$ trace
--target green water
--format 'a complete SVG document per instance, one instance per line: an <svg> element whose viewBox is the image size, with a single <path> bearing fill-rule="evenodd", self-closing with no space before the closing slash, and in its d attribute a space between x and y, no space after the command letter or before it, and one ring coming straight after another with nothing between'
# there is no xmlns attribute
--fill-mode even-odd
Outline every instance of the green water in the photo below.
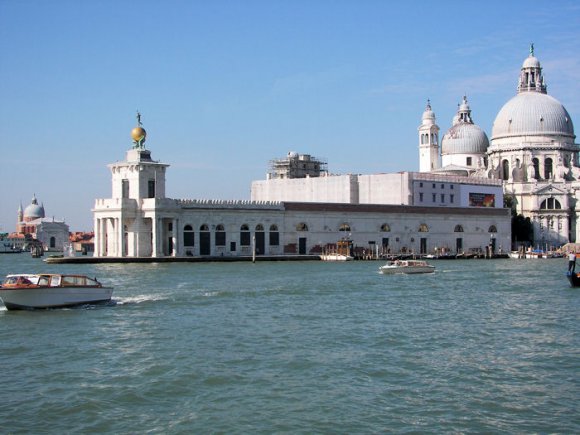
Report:
<svg viewBox="0 0 580 435"><path fill-rule="evenodd" d="M3 433L390 433L580 433L579 404L579 325L580 289L570 289L565 277L566 260L474 260L434 261L436 274L409 276L384 276L377 273L380 262L323 263L317 262L149 264L135 265L48 265L23 254L0 256L0 273L55 271L87 274L115 287L112 305L36 312L0 312L0 420Z"/></svg>

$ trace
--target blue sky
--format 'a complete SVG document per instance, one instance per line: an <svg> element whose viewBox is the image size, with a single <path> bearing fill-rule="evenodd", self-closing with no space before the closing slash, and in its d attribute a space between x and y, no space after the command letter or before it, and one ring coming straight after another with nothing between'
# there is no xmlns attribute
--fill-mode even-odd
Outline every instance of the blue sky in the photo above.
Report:
<svg viewBox="0 0 580 435"><path fill-rule="evenodd" d="M474 120L490 137L493 120L503 104L515 95L519 70L533 41L550 93L565 106L579 129L580 123L580 3L573 1L406 1L336 0L238 1L0 0L0 230L15 231L17 206L29 204L33 194L44 204L47 216L65 220L74 231L91 230L94 199L111 197L111 179L107 164L124 159L138 109L148 134L146 145L154 159L170 164L167 175L167 196L174 198L249 199L251 181L265 178L269 161L295 151L325 158L331 173L371 173L419 170L417 129L428 97L431 101L442 135L450 125L463 93L468 96Z"/></svg>

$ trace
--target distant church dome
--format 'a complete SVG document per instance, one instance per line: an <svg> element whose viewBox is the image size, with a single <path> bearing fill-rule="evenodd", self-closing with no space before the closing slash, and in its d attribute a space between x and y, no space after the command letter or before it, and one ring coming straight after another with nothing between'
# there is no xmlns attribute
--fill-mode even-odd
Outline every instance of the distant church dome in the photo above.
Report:
<svg viewBox="0 0 580 435"><path fill-rule="evenodd" d="M547 94L547 90L542 73L542 69L539 61L533 54L533 45L529 55L524 61L521 69L518 87L518 94L507 102L499 112L494 122L492 130L492 140L517 136L563 136L574 139L574 130L572 121L568 112L560 102Z"/></svg>
<svg viewBox="0 0 580 435"><path fill-rule="evenodd" d="M462 103L458 106L458 111L453 120L453 125L446 133L443 137L441 145L442 155L457 154L482 154L486 152L489 145L489 141L487 136L481 128L473 123L471 116L471 110L464 95Z"/></svg>
<svg viewBox="0 0 580 435"><path fill-rule="evenodd" d="M43 206L38 205L37 199L36 199L35 194L32 199L31 204L26 207L23 214L24 219L28 221L36 219L45 217L45 212Z"/></svg>

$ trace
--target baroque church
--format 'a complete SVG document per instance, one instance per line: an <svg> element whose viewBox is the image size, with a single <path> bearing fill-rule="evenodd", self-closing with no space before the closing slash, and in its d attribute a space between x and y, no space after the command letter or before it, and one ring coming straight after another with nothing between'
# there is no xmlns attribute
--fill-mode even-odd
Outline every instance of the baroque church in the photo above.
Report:
<svg viewBox="0 0 580 435"><path fill-rule="evenodd" d="M14 240L19 240L18 247L23 248L26 243L34 240L41 243L45 251L63 251L64 246L68 245L69 233L69 226L63 221L45 217L44 204L39 204L34 194L31 203L23 209L21 204L19 207L17 216L16 233L9 236Z"/></svg>
<svg viewBox="0 0 580 435"><path fill-rule="evenodd" d="M569 242L580 242L580 227L577 207L580 191L579 147L576 143L572 120L564 105L548 94L540 62L535 56L532 44L528 58L524 60L518 79L517 93L499 111L493 124L491 139L473 121L469 104L465 96L459 107L452 126L442 138L439 152L438 136L439 130L433 110L428 102L419 127L420 171L433 173L462 175L467 177L501 180L505 197L512 199L517 213L531 220L533 227L535 245L559 246Z"/></svg>

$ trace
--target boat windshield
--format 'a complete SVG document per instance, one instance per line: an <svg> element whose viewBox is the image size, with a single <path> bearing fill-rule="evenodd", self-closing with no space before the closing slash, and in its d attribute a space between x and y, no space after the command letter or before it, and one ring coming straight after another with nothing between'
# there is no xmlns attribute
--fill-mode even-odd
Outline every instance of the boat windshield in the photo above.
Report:
<svg viewBox="0 0 580 435"><path fill-rule="evenodd" d="M21 275L8 275L3 282L3 285L11 286L20 285L28 285L32 284L36 285L38 283L39 275L23 274Z"/></svg>

